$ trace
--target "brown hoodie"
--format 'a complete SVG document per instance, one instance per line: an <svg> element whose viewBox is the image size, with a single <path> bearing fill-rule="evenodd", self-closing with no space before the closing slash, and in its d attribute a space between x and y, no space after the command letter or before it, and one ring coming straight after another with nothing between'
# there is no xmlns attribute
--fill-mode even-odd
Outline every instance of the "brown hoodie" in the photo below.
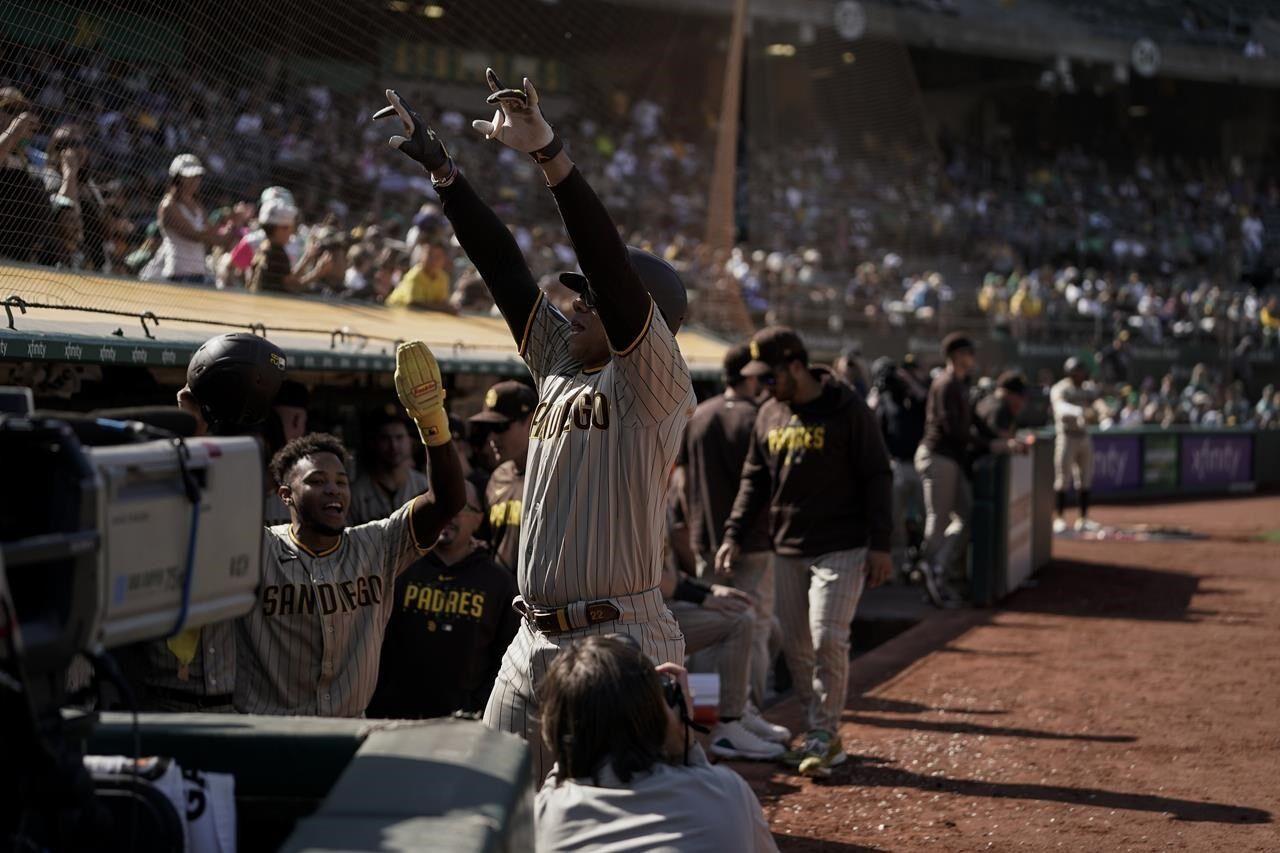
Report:
<svg viewBox="0 0 1280 853"><path fill-rule="evenodd" d="M783 556L812 556L869 546L872 550L888 551L892 526L891 492L892 476L888 454L876 419L860 396L851 388L828 373L813 372L823 382L820 396L803 407L770 400L759 410L733 511L725 525L725 539L740 544L748 537L743 521L756 519L764 505L769 507L770 532L776 553Z"/></svg>

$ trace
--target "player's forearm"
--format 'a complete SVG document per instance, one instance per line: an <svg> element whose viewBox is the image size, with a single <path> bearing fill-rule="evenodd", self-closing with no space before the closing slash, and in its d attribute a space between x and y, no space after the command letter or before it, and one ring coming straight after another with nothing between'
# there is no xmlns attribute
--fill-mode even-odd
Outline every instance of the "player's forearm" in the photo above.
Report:
<svg viewBox="0 0 1280 853"><path fill-rule="evenodd" d="M643 284L631 265L627 250L609 213L581 173L570 161L568 173L551 187L580 266L591 287L602 323L615 350L626 350L643 331L648 316L650 298Z"/></svg>
<svg viewBox="0 0 1280 853"><path fill-rule="evenodd" d="M460 512L466 500L464 476L458 454L452 441L427 447L430 469L428 494L419 498L415 503L411 517L416 541L424 547L428 547L435 542L444 526Z"/></svg>
<svg viewBox="0 0 1280 853"><path fill-rule="evenodd" d="M461 173L456 173L450 185L437 187L444 213L451 223L460 244L486 284L517 342L521 341L539 294L538 288L518 245L509 230L484 202Z"/></svg>

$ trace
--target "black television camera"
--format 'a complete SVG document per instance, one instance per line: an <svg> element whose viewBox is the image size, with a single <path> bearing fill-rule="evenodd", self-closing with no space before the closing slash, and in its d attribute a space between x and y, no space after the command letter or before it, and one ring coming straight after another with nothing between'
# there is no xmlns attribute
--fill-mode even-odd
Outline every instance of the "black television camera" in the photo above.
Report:
<svg viewBox="0 0 1280 853"><path fill-rule="evenodd" d="M10 849L121 849L123 819L137 831L138 796L114 797L96 787L84 767L84 746L96 718L91 690L78 689L80 668L92 673L92 686L106 678L127 698L132 692L108 652L115 647L156 639L242 615L253 606L260 578L264 483L263 451L259 439L247 434L265 415L286 371L283 352L252 335L222 335L206 343L191 361L187 390L199 413L166 408L71 415L0 414L0 457L6 481L0 492L0 842Z"/></svg>

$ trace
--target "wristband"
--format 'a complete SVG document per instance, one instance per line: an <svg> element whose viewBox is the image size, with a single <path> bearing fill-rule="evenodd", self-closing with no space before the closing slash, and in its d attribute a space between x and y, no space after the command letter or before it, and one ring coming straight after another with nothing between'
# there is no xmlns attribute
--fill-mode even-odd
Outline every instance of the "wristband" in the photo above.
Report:
<svg viewBox="0 0 1280 853"><path fill-rule="evenodd" d="M420 436L423 444L429 447L439 446L448 443L452 438L447 414L443 406L427 412L411 412L412 416L419 429Z"/></svg>
<svg viewBox="0 0 1280 853"><path fill-rule="evenodd" d="M672 600L689 602L701 606L705 600L711 593L707 588L685 578L681 578L678 583L672 595Z"/></svg>
<svg viewBox="0 0 1280 853"><path fill-rule="evenodd" d="M529 153L535 163L542 164L551 160L560 153L564 147L563 142L559 136L553 132L553 138L547 145Z"/></svg>
<svg viewBox="0 0 1280 853"><path fill-rule="evenodd" d="M454 182L459 172L455 162L451 158L447 161L449 166L449 173L442 179L438 180L430 174L430 169L427 170L433 187L448 187Z"/></svg>

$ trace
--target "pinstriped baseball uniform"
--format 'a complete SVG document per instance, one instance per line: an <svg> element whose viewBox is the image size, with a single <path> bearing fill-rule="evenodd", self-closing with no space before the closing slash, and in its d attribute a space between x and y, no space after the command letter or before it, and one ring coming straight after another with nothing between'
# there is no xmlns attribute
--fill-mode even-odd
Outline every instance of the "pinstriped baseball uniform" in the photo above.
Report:
<svg viewBox="0 0 1280 853"><path fill-rule="evenodd" d="M837 732L846 698L850 643L850 628L866 579L867 548L854 548L813 557L776 555L775 562L776 604L785 656L798 695L807 712L807 728Z"/></svg>
<svg viewBox="0 0 1280 853"><path fill-rule="evenodd" d="M712 610L690 601L675 600L668 603L686 640L686 651L690 656L707 649L716 648L717 671L720 677L719 714L722 718L739 718L743 716L746 706L756 621L755 608L739 612Z"/></svg>
<svg viewBox="0 0 1280 853"><path fill-rule="evenodd" d="M144 656L145 669L137 678L135 689L139 696L140 706L145 710L168 711L185 711L196 710L194 706L185 704L175 698L151 695L149 688L187 693L194 699L218 696L230 696L236 676L236 659L233 621L229 620L205 626L201 629L199 651L188 667L183 679L179 674L180 668L178 660L163 641L149 642L138 647ZM229 707L210 706L199 710L209 711L230 710Z"/></svg>
<svg viewBox="0 0 1280 853"><path fill-rule="evenodd" d="M519 349L537 383L540 401L533 415L525 479L517 579L521 595L529 605L551 607L605 598L613 599L624 613L617 621L555 636L536 634L524 623L505 658L484 718L490 725L523 735L533 747L539 746L534 695L547 666L561 644L589 634L625 632L635 636L654 661L683 662L684 639L659 594L667 482L695 399L689 371L672 333L650 300L649 315L637 339L600 369L586 371L568 354L569 322L540 294L528 321ZM535 779L541 782L552 761L535 747Z"/></svg>
<svg viewBox="0 0 1280 853"><path fill-rule="evenodd" d="M257 606L236 624L237 670L234 698L235 709L244 713L346 717L363 714L377 681L383 634L394 603L394 579L424 552L415 541L411 521L412 500L386 518L347 528L336 546L324 553L313 553L293 539L289 524L267 528L263 546L262 579Z"/></svg>
<svg viewBox="0 0 1280 853"><path fill-rule="evenodd" d="M1076 386L1069 376L1055 383L1050 390L1050 400L1056 428L1054 453L1055 471L1054 491L1066 491L1072 487L1084 490L1091 489L1094 465L1092 442L1087 430L1086 409L1092 406L1097 397L1094 390L1086 386Z"/></svg>

